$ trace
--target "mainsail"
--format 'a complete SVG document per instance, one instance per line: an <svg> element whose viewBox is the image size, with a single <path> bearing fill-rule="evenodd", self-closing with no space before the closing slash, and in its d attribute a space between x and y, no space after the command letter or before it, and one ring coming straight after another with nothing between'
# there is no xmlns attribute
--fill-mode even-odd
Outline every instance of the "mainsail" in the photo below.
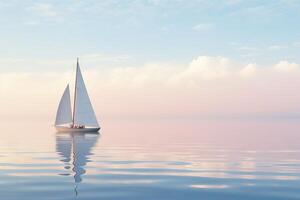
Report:
<svg viewBox="0 0 300 200"><path fill-rule="evenodd" d="M59 106L57 112L56 118L55 125L60 125L70 123L72 123L72 114L71 107L70 94L69 85L67 85L67 86L60 101Z"/></svg>
<svg viewBox="0 0 300 200"><path fill-rule="evenodd" d="M90 99L88 95L79 65L78 60L77 61L76 78L75 89L74 102L73 119L73 123L78 125L82 125L94 127L99 127Z"/></svg>

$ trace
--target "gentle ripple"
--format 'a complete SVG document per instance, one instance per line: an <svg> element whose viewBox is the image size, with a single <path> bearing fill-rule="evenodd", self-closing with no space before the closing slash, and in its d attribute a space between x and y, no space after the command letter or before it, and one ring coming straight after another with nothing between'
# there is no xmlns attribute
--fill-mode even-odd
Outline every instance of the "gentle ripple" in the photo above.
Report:
<svg viewBox="0 0 300 200"><path fill-rule="evenodd" d="M300 164L299 149L247 149L228 146L213 145L209 143L185 142L174 142L158 144L139 143L135 142L127 143L112 143L113 140L105 140L105 135L95 134L62 134L46 133L48 143L43 143L43 137L31 146L30 140L19 142L20 146L0 148L0 186L1 199L47 199L51 200L68 199L212 199L300 199Z"/></svg>

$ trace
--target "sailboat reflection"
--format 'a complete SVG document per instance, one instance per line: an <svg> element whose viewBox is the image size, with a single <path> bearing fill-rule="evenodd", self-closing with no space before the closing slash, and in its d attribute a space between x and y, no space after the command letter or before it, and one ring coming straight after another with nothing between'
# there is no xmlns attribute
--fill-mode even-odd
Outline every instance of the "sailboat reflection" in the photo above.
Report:
<svg viewBox="0 0 300 200"><path fill-rule="evenodd" d="M84 133L86 134L80 133L57 133L56 136L56 149L57 153L61 156L61 161L65 164L64 168L69 171L64 174L59 175L69 175L73 174L75 184L76 183L80 183L82 180L82 175L86 172L84 168L88 162L91 162L90 157L91 153L91 149L95 146L99 137L99 133ZM71 171L69 170L71 167Z"/></svg>

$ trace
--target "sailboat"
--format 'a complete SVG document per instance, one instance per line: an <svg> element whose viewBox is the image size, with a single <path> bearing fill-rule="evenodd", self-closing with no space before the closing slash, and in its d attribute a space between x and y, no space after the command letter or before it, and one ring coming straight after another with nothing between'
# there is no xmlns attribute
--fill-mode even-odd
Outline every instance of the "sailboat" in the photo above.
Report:
<svg viewBox="0 0 300 200"><path fill-rule="evenodd" d="M76 77L75 82L75 87L73 107L73 111L72 113L70 94L69 83L64 91L63 95L60 101L56 115L55 126L58 132L96 132L100 130L100 126L99 125L93 108L86 88L79 65L79 61L77 57Z"/></svg>

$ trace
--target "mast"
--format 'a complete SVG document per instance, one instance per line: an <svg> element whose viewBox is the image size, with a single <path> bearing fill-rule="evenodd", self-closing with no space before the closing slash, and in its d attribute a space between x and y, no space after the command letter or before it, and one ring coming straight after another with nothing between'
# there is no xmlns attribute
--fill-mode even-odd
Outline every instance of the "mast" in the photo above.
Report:
<svg viewBox="0 0 300 200"><path fill-rule="evenodd" d="M76 73L75 84L74 99L73 110L72 125L74 127L75 114L76 104L77 88L77 76L79 65L79 59L77 56L77 60Z"/></svg>

